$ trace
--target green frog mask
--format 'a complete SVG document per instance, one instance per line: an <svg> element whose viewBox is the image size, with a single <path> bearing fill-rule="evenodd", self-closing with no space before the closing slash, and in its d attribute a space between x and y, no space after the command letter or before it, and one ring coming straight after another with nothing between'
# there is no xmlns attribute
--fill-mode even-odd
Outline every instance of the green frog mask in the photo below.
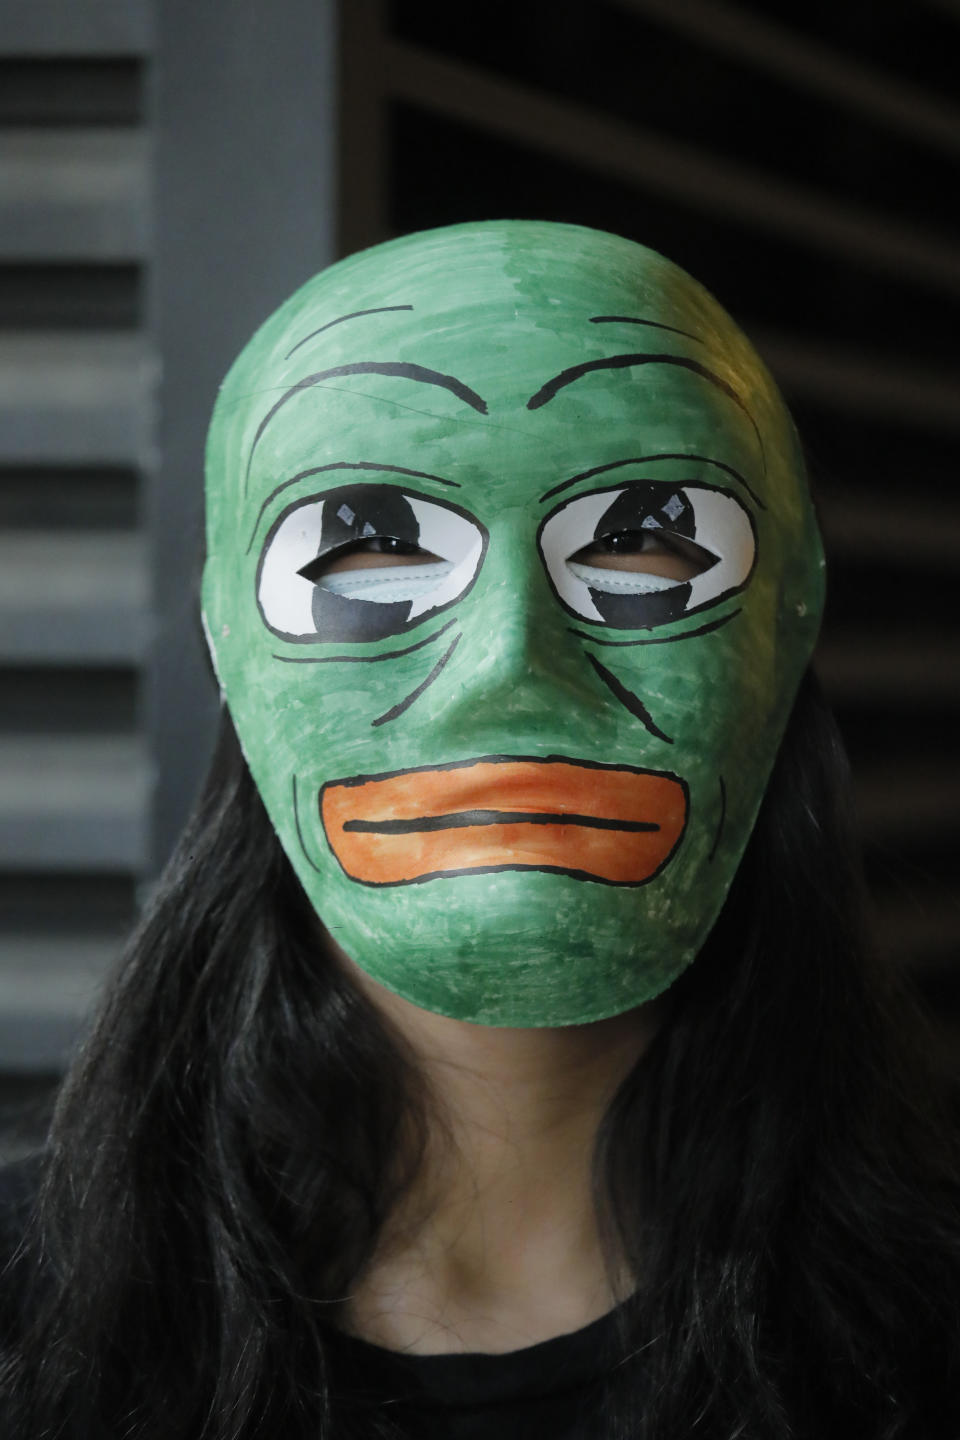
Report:
<svg viewBox="0 0 960 1440"><path fill-rule="evenodd" d="M340 946L371 977L422 1008L492 1026L559 1026L612 1016L660 994L697 954L718 914L750 834L823 607L823 558L792 421L755 351L707 291L665 258L630 241L580 227L533 221L461 225L394 240L340 262L307 283L262 326L231 368L215 408L207 451L208 550L202 603L214 664L248 763L283 846L312 904Z"/></svg>

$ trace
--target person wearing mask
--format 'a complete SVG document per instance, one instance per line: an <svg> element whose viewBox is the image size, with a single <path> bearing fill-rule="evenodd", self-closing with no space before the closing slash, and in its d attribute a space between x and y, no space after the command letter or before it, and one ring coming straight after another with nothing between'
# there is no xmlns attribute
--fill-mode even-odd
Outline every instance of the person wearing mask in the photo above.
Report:
<svg viewBox="0 0 960 1440"><path fill-rule="evenodd" d="M562 1440L780 1440L832 1436L928 1440L960 1434L960 1184L946 1101L926 1072L911 1000L865 944L845 759L810 665L824 598L823 558L796 431L775 385L749 342L703 287L666 259L628 240L576 226L504 220L409 235L344 260L303 286L250 340L220 390L209 435L203 620L224 703L220 741L205 791L62 1090L45 1155L6 1179L5 1414L15 1440L250 1440L259 1436Z"/></svg>

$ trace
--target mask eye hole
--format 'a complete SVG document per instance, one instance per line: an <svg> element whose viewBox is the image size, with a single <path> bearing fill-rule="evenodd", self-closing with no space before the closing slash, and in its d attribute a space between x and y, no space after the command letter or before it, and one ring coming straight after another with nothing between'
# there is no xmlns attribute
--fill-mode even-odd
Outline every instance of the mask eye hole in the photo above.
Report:
<svg viewBox="0 0 960 1440"><path fill-rule="evenodd" d="M693 541L660 529L634 529L603 534L568 557L566 564L578 578L601 589L608 588L622 593L635 587L637 593L647 593L690 581L717 563L718 557Z"/></svg>
<svg viewBox="0 0 960 1440"><path fill-rule="evenodd" d="M378 593L384 593L382 587L392 585L409 593L410 598L423 593L453 569L453 563L413 542L394 536L376 536L347 543L315 558L299 569L298 574L314 584L340 595L372 593L376 586Z"/></svg>
<svg viewBox="0 0 960 1440"><path fill-rule="evenodd" d="M258 570L257 594L262 617L273 632L289 640L369 640L397 634L461 597L476 575L486 545L486 532L464 511L445 503L401 491L395 486L366 485L340 488L294 505L279 518L267 539Z"/></svg>
<svg viewBox="0 0 960 1440"><path fill-rule="evenodd" d="M418 564L445 564L442 558L414 543L395 536L377 536L350 542L323 556L318 557L300 569L299 574L316 583L322 583L325 578L331 575L365 569L400 568Z"/></svg>
<svg viewBox="0 0 960 1440"><path fill-rule="evenodd" d="M756 548L753 526L749 513L736 497L726 491L692 484L670 486L661 481L637 481L619 488L577 496L558 508L542 525L539 538L543 559L556 594L569 611L577 616L619 628L647 628L677 620L742 588L752 571Z"/></svg>

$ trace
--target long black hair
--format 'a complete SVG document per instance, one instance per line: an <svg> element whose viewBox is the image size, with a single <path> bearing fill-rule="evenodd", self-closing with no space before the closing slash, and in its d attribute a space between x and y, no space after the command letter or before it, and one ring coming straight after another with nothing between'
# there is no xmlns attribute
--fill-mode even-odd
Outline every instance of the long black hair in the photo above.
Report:
<svg viewBox="0 0 960 1440"><path fill-rule="evenodd" d="M26 1323L4 1366L11 1432L21 1440L101 1434L133 1440L307 1440L389 1434L376 1412L332 1403L326 1338L400 1191L415 1177L431 1122L431 1098L400 1039L324 953L323 933L279 845L227 721L201 802L61 1092L43 1165L40 1198L18 1265L33 1278ZM922 1440L960 1435L960 1174L947 1103L923 1065L923 1022L907 991L862 943L860 878L848 815L845 759L812 676L803 682L760 815L725 908L705 948L671 992L668 1020L616 1097L598 1134L595 1171L598 1211L611 1255L627 1255L637 1288L619 1312L621 1341L607 1398L609 1432L625 1440L845 1437Z"/></svg>

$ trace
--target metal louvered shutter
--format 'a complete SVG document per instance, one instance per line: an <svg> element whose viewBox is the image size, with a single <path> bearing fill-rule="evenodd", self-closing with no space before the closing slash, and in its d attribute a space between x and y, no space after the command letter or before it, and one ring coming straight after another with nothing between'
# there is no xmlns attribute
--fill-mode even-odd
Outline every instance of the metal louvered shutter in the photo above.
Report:
<svg viewBox="0 0 960 1440"><path fill-rule="evenodd" d="M0 35L0 805L0 1068L17 1073L56 1070L92 993L134 915L135 889L149 863L152 774L148 743L141 723L140 694L150 626L149 566L140 502L153 448L157 362L145 325L141 286L150 248L150 160L144 114L144 66L151 44L148 0L82 5L38 2L4 5Z"/></svg>
<svg viewBox="0 0 960 1440"><path fill-rule="evenodd" d="M200 636L197 604L202 528L203 441L217 387L238 348L279 301L332 257L334 7L330 0L289 0L281 24L258 0L239 0L226 11L178 0L0 0L0 1104L33 1089L44 1091L62 1067L93 996L185 818L208 755L218 707Z"/></svg>

